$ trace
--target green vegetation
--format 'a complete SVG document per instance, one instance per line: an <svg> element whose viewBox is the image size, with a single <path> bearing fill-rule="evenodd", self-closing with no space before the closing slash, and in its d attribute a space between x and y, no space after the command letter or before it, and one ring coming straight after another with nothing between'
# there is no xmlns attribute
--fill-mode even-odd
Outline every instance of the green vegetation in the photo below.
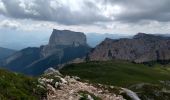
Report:
<svg viewBox="0 0 170 100"><path fill-rule="evenodd" d="M124 87L128 86L132 84L144 82L154 83L158 83L161 79L162 81L166 80L170 80L170 67L161 67L161 65L157 64L153 65L152 67L147 65L141 64L137 64L124 61L108 61L106 62L90 62L77 64L73 64L65 66L64 68L60 70L61 73L65 75L71 75L78 76L84 80L89 80L94 83L100 83L109 85L124 86Z"/></svg>
<svg viewBox="0 0 170 100"><path fill-rule="evenodd" d="M82 97L81 96L80 100L89 100L88 97L89 94L94 100L103 100L101 98L97 97L93 94L88 92L89 91L79 91L79 93Z"/></svg>
<svg viewBox="0 0 170 100"><path fill-rule="evenodd" d="M36 78L28 77L25 76L21 74L16 73L12 73L8 71L4 70L0 70L0 100L37 100L41 99L44 95L45 97L46 90L42 89L43 88L37 87L37 85L38 83Z"/></svg>
<svg viewBox="0 0 170 100"><path fill-rule="evenodd" d="M65 75L77 76L81 78L83 82L84 81L87 81L91 83L91 82L95 84L102 83L100 84L119 86L128 88L132 90L137 93L139 97L143 100L149 100L147 99L154 100L169 100L170 98L170 92L169 94L170 86L170 65L166 64L167 65L157 64L159 63L145 64L137 64L125 61L108 61L106 62L90 62L77 64L73 64L65 66L64 68L60 70L61 73ZM121 94L119 94L124 96L122 97L126 97L125 95ZM112 91L115 92L117 91Z"/></svg>

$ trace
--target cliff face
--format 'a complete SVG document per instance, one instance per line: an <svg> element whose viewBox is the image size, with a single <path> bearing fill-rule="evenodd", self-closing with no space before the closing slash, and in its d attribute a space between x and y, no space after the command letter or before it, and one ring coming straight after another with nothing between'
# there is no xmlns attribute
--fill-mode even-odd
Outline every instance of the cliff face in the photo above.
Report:
<svg viewBox="0 0 170 100"><path fill-rule="evenodd" d="M89 55L90 60L95 61L102 61L116 59L133 61L137 63L147 62L151 61L164 60L170 60L170 38L165 37L161 36L157 36L143 33L140 33L136 35L131 39L120 39L118 40L106 39L93 50Z"/></svg>
<svg viewBox="0 0 170 100"><path fill-rule="evenodd" d="M51 37L50 37L48 45L47 45L43 47L42 48L42 53L41 51L42 56L47 57L45 56L49 56L57 52L62 52L59 54L63 55L62 54L63 49L70 47L76 47L83 46L87 46L87 43L85 34L80 32L75 32L67 30L59 30L53 29L53 31Z"/></svg>
<svg viewBox="0 0 170 100"><path fill-rule="evenodd" d="M20 51L19 51L13 55L4 60L3 59L3 64L2 66L11 70L17 71L32 75L38 75L42 73L45 70L50 67L55 67L59 64L62 64L70 61L76 58L80 58L86 56L90 49L86 42L86 37L84 34L84 33L79 32L75 32L67 30L59 30L53 29L53 31L49 41L48 45L42 46L39 48L27 48Z"/></svg>
<svg viewBox="0 0 170 100"><path fill-rule="evenodd" d="M81 45L86 45L86 37L84 33L79 32L75 32L67 30L59 30L53 29L53 31L49 41L49 45L67 45L65 46L72 45L78 46Z"/></svg>

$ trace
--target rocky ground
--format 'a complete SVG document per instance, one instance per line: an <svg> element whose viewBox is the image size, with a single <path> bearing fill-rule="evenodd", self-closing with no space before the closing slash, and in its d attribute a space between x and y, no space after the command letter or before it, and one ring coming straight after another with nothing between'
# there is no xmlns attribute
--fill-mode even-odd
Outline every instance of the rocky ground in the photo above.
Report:
<svg viewBox="0 0 170 100"><path fill-rule="evenodd" d="M97 85L93 85L89 83L85 82L81 82L79 77L62 76L57 70L51 68L49 69L48 69L42 77L38 80L40 85L38 86L47 89L47 100L126 100L123 96L127 95L126 96L127 98L131 98L133 100L139 100L138 97L134 97L133 99L133 95L136 95L134 92L134 94L130 92L125 89L121 88L117 88L113 86L109 86Z"/></svg>

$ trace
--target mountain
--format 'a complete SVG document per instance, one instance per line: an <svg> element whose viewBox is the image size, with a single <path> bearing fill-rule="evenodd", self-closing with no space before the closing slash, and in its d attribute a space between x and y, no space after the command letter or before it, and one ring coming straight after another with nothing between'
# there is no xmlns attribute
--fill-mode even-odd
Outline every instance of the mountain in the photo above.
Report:
<svg viewBox="0 0 170 100"><path fill-rule="evenodd" d="M0 47L0 60L1 60L15 53L17 51L10 49Z"/></svg>
<svg viewBox="0 0 170 100"><path fill-rule="evenodd" d="M43 44L48 44L49 38L51 34L49 29L49 31L44 31L36 32L38 31L34 32L35 31L31 32L26 32L13 30L8 32L4 31L4 33L0 33L0 46L5 47L11 48L16 50L20 50L25 48L28 47L38 47ZM101 42L106 38L117 39L125 37L129 37L125 34L105 33L84 33L86 34L87 42L90 46L94 47ZM8 41L7 39L8 37Z"/></svg>
<svg viewBox="0 0 170 100"><path fill-rule="evenodd" d="M100 43L106 38L116 39L128 37L132 37L130 36L128 36L124 34L114 34L106 33L102 34L98 33L88 33L86 34L87 38L87 42L90 46L94 47Z"/></svg>
<svg viewBox="0 0 170 100"><path fill-rule="evenodd" d="M40 48L34 47L29 47L24 49L20 51L19 51L12 55L8 57L4 60L3 60L2 64L3 63L4 68L9 69L13 71L17 71L22 72L26 66L39 59L40 59Z"/></svg>
<svg viewBox="0 0 170 100"><path fill-rule="evenodd" d="M131 38L124 38L115 40L113 39L106 38L104 41L94 48L94 49L89 55L89 59L92 61L103 61L116 59L134 61L132 62L140 63L154 61L165 61L170 60L170 37L167 37L159 35L154 35L142 33L138 33L137 35L130 39Z"/></svg>
<svg viewBox="0 0 170 100"><path fill-rule="evenodd" d="M86 37L84 34L84 33L79 32L75 32L67 30L59 30L53 29L53 31L48 44L43 46L43 45L39 48L34 47L30 48L26 48L5 59L3 62L2 66L4 66L4 67L14 71L20 72L31 75L38 75L42 73L45 70L50 67L57 67L58 64L62 64L72 60L76 58L80 58L86 56L89 51L90 51L90 47L87 45L86 41Z"/></svg>

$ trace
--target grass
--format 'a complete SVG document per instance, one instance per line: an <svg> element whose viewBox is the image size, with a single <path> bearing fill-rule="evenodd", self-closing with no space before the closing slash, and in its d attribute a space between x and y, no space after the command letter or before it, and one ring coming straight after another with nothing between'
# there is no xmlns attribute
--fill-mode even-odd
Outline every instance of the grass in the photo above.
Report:
<svg viewBox="0 0 170 100"><path fill-rule="evenodd" d="M158 64L157 64L150 66L143 64L137 64L125 61L109 61L105 62L90 62L77 64L73 64L65 66L64 68L60 70L61 73L65 75L71 75L78 76L82 79L84 80L88 80L94 83L98 83L110 85L122 86L126 87L130 85L144 82L151 83L159 83L160 80L170 80L170 67L162 67L162 65Z"/></svg>
<svg viewBox="0 0 170 100"><path fill-rule="evenodd" d="M102 99L98 97L93 94L88 92L89 91L81 91L77 92L82 96L79 100L89 100L88 97L89 94L94 100L102 100Z"/></svg>
<svg viewBox="0 0 170 100"><path fill-rule="evenodd" d="M41 97L45 95L45 90L42 89L37 87L37 78L27 77L21 74L15 73L10 72L5 70L0 70L0 100L37 100L41 99Z"/></svg>
<svg viewBox="0 0 170 100"><path fill-rule="evenodd" d="M170 65L168 64L165 65L157 63L153 63L141 64L137 64L125 61L108 61L104 62L88 62L84 63L67 65L62 69L60 71L63 75L67 75L76 76L80 77L82 81L86 81L91 83L96 84L100 83L101 84L118 86L127 88L137 93L139 97L142 100L170 100L170 92L168 92L170 89L170 83L169 85L170 79ZM119 94L125 97L127 96L125 95ZM143 83L142 87L139 86ZM160 83L162 82L168 82L166 83ZM162 90L167 90L167 93L166 91Z"/></svg>

